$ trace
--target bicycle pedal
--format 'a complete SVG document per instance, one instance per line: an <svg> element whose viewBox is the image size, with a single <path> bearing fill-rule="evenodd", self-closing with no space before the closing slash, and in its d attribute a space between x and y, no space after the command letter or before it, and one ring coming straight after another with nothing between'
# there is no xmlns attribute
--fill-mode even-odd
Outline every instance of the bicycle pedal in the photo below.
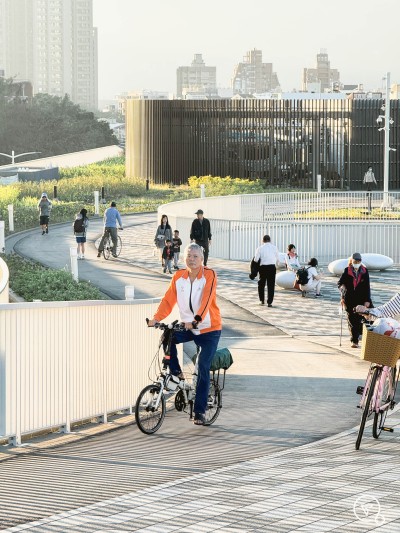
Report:
<svg viewBox="0 0 400 533"><path fill-rule="evenodd" d="M393 433L394 431L394 429L390 427L382 427L382 431L390 432Z"/></svg>
<svg viewBox="0 0 400 533"><path fill-rule="evenodd" d="M364 386L358 386L356 390L356 394L361 395L363 394L364 390Z"/></svg>

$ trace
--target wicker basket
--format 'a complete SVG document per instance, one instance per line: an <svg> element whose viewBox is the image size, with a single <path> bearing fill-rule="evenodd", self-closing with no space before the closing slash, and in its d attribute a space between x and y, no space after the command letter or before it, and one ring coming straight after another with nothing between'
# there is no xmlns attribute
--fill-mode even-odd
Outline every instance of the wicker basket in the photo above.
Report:
<svg viewBox="0 0 400 533"><path fill-rule="evenodd" d="M361 353L361 359L382 365L392 367L396 366L397 361L400 357L400 339L398 339L375 333L367 329L364 324L363 331Z"/></svg>

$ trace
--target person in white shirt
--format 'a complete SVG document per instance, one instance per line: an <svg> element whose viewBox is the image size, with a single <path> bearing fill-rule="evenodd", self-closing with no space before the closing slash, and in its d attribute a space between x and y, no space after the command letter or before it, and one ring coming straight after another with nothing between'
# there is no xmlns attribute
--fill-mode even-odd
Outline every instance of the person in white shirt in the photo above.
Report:
<svg viewBox="0 0 400 533"><path fill-rule="evenodd" d="M322 275L318 273L317 268L318 264L318 260L315 258L311 258L308 264L307 270L309 275L308 282L306 285L299 285L302 292L302 296L305 297L307 292L315 290L316 292L315 297L321 297L321 286L322 282L321 281Z"/></svg>
<svg viewBox="0 0 400 533"><path fill-rule="evenodd" d="M279 251L277 247L271 243L270 235L265 235L263 238L263 244L259 247L257 249L255 253L254 260L256 262L260 261L258 291L261 306L265 304L265 286L267 283L267 301L268 307L272 307L272 303L274 298L274 292L276 272L276 266L279 261Z"/></svg>
<svg viewBox="0 0 400 533"><path fill-rule="evenodd" d="M296 252L296 248L294 244L290 244L289 243L287 252L285 255L285 259L286 267L288 271L296 272L301 266Z"/></svg>

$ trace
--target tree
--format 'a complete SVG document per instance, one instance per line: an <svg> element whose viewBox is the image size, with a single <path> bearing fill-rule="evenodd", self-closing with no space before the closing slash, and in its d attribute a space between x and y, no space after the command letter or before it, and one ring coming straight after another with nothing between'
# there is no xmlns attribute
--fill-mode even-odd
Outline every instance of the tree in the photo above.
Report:
<svg viewBox="0 0 400 533"><path fill-rule="evenodd" d="M96 119L93 113L84 110L78 105L72 103L66 94L63 98L44 94L38 94L30 101L18 98L13 92L13 81L0 79L0 152L11 154L12 149L17 153L32 151L42 152L39 157L48 157L66 153L91 149L119 143L107 124ZM0 155L0 165L10 163L9 159Z"/></svg>

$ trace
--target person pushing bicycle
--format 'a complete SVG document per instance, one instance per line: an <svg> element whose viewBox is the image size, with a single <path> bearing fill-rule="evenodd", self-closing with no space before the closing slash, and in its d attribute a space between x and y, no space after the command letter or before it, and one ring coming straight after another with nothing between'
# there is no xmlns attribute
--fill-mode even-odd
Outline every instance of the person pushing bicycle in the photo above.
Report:
<svg viewBox="0 0 400 533"><path fill-rule="evenodd" d="M113 200L105 211L104 214L104 227L103 234L101 240L99 244L97 257L101 257L104 247L105 242L109 235L111 235L112 243L113 243L112 252L113 257L117 257L116 253L117 247L117 240L118 236L117 229L117 222L118 222L120 230L123 230L122 220L119 212L116 207L116 204Z"/></svg>
<svg viewBox="0 0 400 533"><path fill-rule="evenodd" d="M217 349L222 327L221 316L216 300L217 275L215 271L203 265L204 256L202 247L192 242L184 249L184 257L186 268L175 272L168 288L152 320L148 322L149 328L167 317L176 305L178 305L181 320L185 327L185 331L174 331L171 347L170 371L179 377L182 373L177 356L176 344L192 341L201 349L198 361L198 372L196 393L194 407L194 425L204 425L208 394L210 383L210 369L211 363Z"/></svg>

